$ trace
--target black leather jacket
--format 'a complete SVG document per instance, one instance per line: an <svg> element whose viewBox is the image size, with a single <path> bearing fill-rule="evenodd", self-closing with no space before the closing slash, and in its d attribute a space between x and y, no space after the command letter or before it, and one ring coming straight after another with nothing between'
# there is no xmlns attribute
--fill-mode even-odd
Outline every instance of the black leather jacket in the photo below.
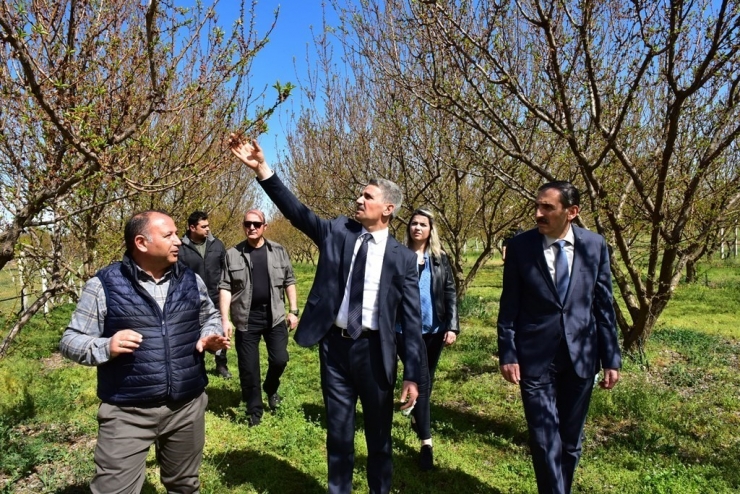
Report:
<svg viewBox="0 0 740 494"><path fill-rule="evenodd" d="M442 324L441 331L452 331L459 335L459 322L457 310L457 297L453 275L449 260L446 254L442 253L440 258L431 255L432 288L433 298L437 315Z"/></svg>

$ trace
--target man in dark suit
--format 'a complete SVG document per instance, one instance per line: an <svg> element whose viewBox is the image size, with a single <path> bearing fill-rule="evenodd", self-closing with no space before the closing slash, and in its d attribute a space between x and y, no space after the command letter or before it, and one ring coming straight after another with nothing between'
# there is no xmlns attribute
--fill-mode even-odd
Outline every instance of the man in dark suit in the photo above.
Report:
<svg viewBox="0 0 740 494"><path fill-rule="evenodd" d="M330 220L320 218L291 193L265 163L263 152L256 142L244 143L232 137L231 151L256 174L260 185L287 219L316 243L320 253L314 281L295 335L296 343L306 347L319 343L322 392L327 414L328 492L333 493L351 493L354 461L354 431L356 402L359 396L363 409L365 434L368 452L367 476L370 493L389 493L392 471L391 427L393 411L393 393L396 377L396 318L403 322L406 359L401 399L404 409L411 407L417 398L421 371L422 350L420 304L416 255L389 235L388 224L402 203L402 193L395 183L382 179L372 180L357 199L354 220L343 216Z"/></svg>
<svg viewBox="0 0 740 494"><path fill-rule="evenodd" d="M609 390L618 382L621 359L615 325L608 249L604 237L571 224L579 212L580 198L578 190L568 182L558 181L540 186L535 206L537 227L510 239L504 267L503 289L497 326L501 373L506 380L520 386L530 437L530 445L539 493L570 493L574 472L580 457L582 433L596 375L601 367L605 376L599 385Z"/></svg>

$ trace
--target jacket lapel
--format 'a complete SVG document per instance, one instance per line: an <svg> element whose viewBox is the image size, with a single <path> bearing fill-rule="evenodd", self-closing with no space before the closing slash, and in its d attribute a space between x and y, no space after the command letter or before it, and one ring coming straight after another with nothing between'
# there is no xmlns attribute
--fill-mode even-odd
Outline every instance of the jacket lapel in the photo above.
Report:
<svg viewBox="0 0 740 494"><path fill-rule="evenodd" d="M536 263L541 273L555 300L559 302L559 296L557 292L557 289L554 283L545 259L543 246L544 244L544 236L538 233L537 237L540 242L535 242L533 256L536 260Z"/></svg>
<svg viewBox="0 0 740 494"><path fill-rule="evenodd" d="M343 282L342 287L345 287L348 281L349 273L353 255L354 255L354 249L357 239L362 231L360 230L356 232L348 232L344 237L344 243L342 247L343 251L342 262L342 278Z"/></svg>
<svg viewBox="0 0 740 494"><path fill-rule="evenodd" d="M379 317L386 304L383 303L383 295L388 293L393 272L395 272L392 265L395 261L399 244L389 235L388 239L386 243L386 247L383 259L382 269L380 278L378 291L379 303L378 305Z"/></svg>
<svg viewBox="0 0 740 494"><path fill-rule="evenodd" d="M570 280L566 296L566 302L568 301L577 273L580 272L583 260L585 257L585 245L582 239L582 230L574 225L571 225L574 236L574 240L573 261L570 274Z"/></svg>

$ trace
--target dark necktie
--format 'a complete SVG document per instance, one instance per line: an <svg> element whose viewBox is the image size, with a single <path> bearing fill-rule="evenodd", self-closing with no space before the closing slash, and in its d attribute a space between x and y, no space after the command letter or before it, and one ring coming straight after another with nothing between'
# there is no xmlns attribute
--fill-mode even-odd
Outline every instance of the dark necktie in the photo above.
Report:
<svg viewBox="0 0 740 494"><path fill-rule="evenodd" d="M350 288L348 309L347 332L353 339L357 339L362 333L362 315L364 284L365 270L367 255L368 243L373 236L368 233L363 236L361 244L356 254L350 282Z"/></svg>
<svg viewBox="0 0 740 494"><path fill-rule="evenodd" d="M566 242L562 239L555 242L557 249L555 260L555 271L556 287L561 303L564 303L568 288L569 282L568 262L565 247Z"/></svg>

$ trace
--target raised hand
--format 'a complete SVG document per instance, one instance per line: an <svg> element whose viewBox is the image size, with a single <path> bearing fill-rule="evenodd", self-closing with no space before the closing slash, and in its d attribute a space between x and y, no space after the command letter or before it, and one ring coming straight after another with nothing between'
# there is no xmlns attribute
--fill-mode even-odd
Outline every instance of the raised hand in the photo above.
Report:
<svg viewBox="0 0 740 494"><path fill-rule="evenodd" d="M249 142L243 140L235 134L230 134L229 145L231 151L240 161L253 170L257 171L260 165L264 164L265 160L264 153L256 140L252 140Z"/></svg>

